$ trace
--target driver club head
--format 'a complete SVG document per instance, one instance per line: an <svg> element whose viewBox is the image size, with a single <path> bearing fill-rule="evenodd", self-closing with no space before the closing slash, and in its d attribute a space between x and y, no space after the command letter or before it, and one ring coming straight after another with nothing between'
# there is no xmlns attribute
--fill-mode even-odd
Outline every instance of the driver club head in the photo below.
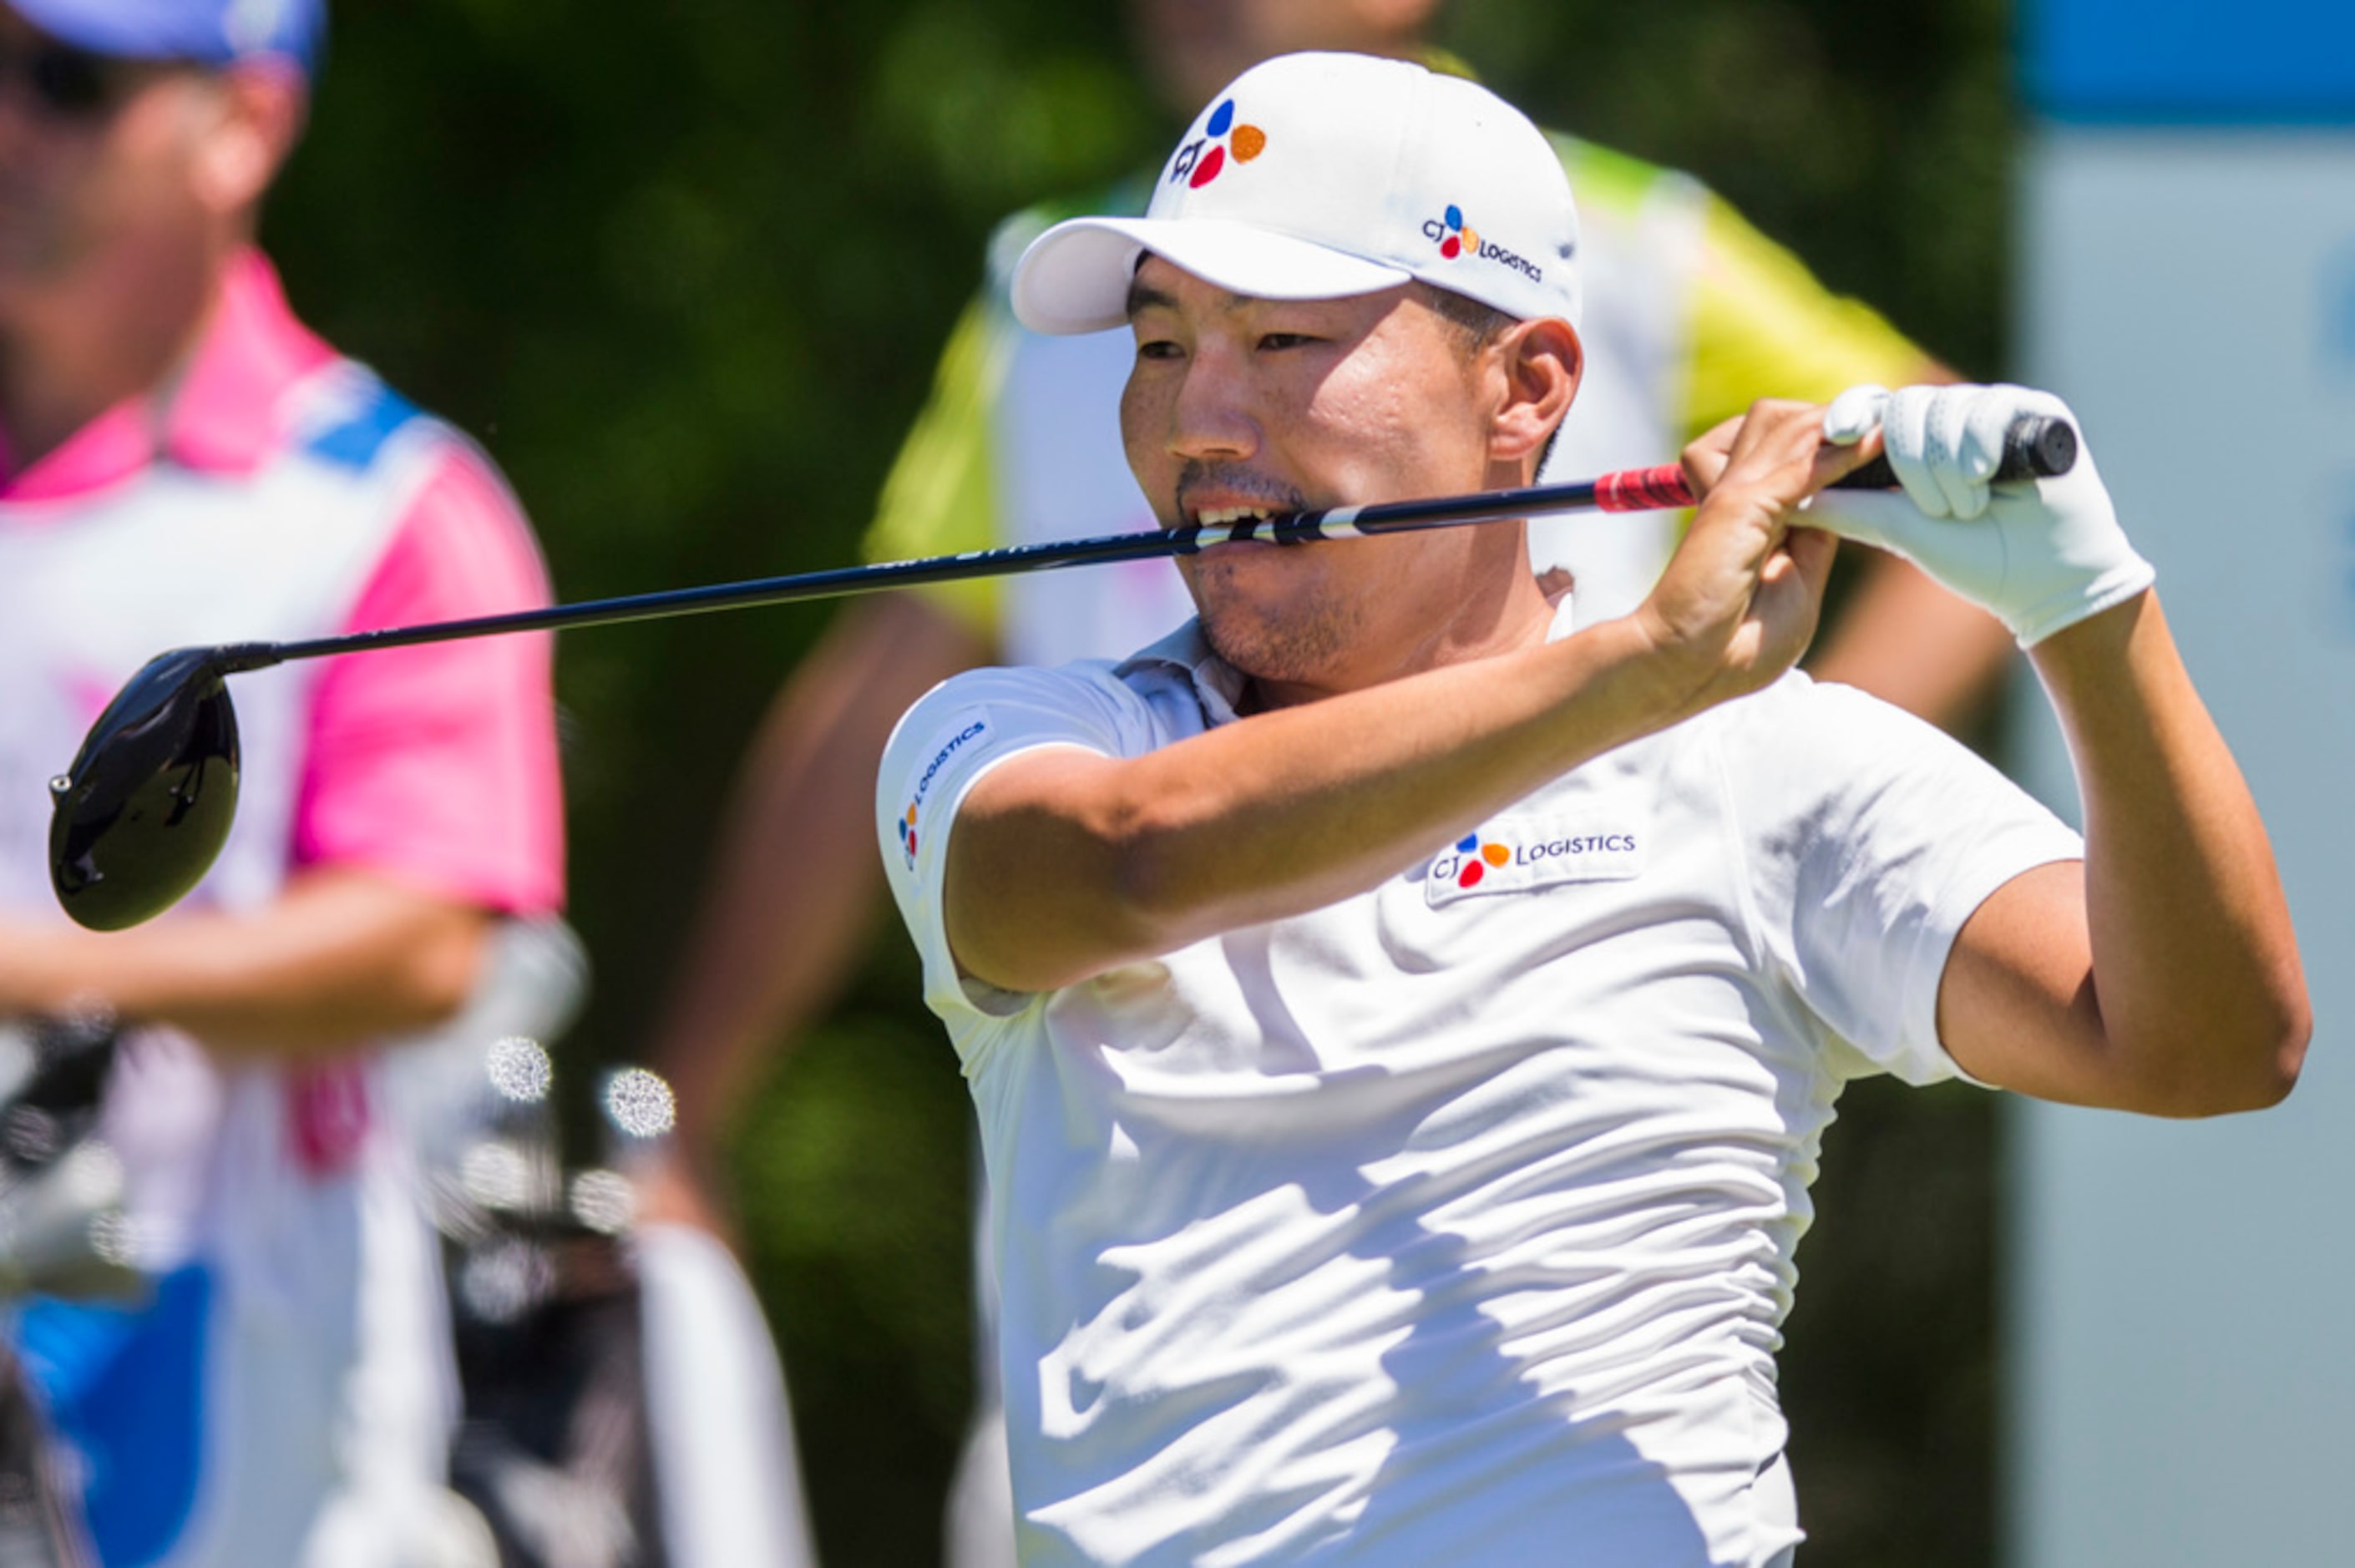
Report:
<svg viewBox="0 0 2355 1568"><path fill-rule="evenodd" d="M94 724L67 774L52 780L53 815L49 842L52 884L60 905L75 922L92 930L121 930L159 915L194 888L209 869L229 832L239 792L239 742L235 714L224 683L223 650L185 648L153 658L125 685Z"/></svg>

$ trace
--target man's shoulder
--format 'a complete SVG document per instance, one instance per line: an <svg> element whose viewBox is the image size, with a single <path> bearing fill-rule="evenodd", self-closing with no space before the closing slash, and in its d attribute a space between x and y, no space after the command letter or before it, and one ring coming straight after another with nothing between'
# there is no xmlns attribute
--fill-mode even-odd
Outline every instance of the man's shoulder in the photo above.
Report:
<svg viewBox="0 0 2355 1568"><path fill-rule="evenodd" d="M978 752L1065 740L1124 757L1154 749L1232 717L1231 707L1200 668L1209 658L1191 624L1123 661L1081 660L1052 666L1019 665L984 666L963 672L936 686L901 716L887 750L903 764L925 765L930 755L954 741L956 749Z"/></svg>
<svg viewBox="0 0 2355 1568"><path fill-rule="evenodd" d="M900 715L886 753L902 760L916 760L915 753L940 751L948 741L926 738L962 736L955 749L995 750L1008 745L1062 735L1110 738L1126 733L1137 700L1106 661L1084 661L1056 666L991 665L964 671L935 686Z"/></svg>
<svg viewBox="0 0 2355 1568"><path fill-rule="evenodd" d="M1080 660L1055 665L985 665L967 670L944 681L923 698L919 707L986 702L1015 703L1051 709L1108 698L1117 701L1128 689L1112 660Z"/></svg>
<svg viewBox="0 0 2355 1568"><path fill-rule="evenodd" d="M1833 800L1861 800L1883 791L1934 790L1945 782L1993 782L2000 779L1991 765L1945 732L1899 706L1849 685L1819 682L1795 669L1758 693L1721 705L1681 726L1709 748L1742 810L1752 818L1808 818Z"/></svg>
<svg viewBox="0 0 2355 1568"><path fill-rule="evenodd" d="M338 357L296 393L298 404L291 426L292 444L301 454L332 467L357 472L374 467L397 438L455 435L453 431L357 361Z"/></svg>
<svg viewBox="0 0 2355 1568"><path fill-rule="evenodd" d="M259 249L246 248L233 258L218 287L214 322L194 365L172 394L172 421L190 428L170 439L209 444L216 430L233 426L244 429L257 457L294 456L346 474L366 473L389 454L420 439L464 440L455 430L394 389L370 366L339 350L294 312L273 263Z"/></svg>
<svg viewBox="0 0 2355 1568"><path fill-rule="evenodd" d="M876 803L884 834L886 862L899 885L900 873L912 879L935 874L942 824L983 770L1024 752L1045 747L1075 747L1116 758L1139 754L1158 745L1150 715L1104 662L1083 662L1059 666L986 666L965 671L935 686L900 716L884 748L876 780Z"/></svg>
<svg viewBox="0 0 2355 1568"><path fill-rule="evenodd" d="M289 504L305 509L310 534L342 538L368 562L357 616L376 624L459 619L546 604L550 597L547 563L521 502L492 455L451 422L425 409L357 361L338 357L294 391L284 415L282 463Z"/></svg>
<svg viewBox="0 0 2355 1568"><path fill-rule="evenodd" d="M1920 731L1936 735L1934 728L1893 705L1849 685L1817 681L1802 670L1792 669L1761 690L1713 707L1687 724L1715 735L1721 744L1739 748L1806 747L1818 732L1868 732L1911 736Z"/></svg>

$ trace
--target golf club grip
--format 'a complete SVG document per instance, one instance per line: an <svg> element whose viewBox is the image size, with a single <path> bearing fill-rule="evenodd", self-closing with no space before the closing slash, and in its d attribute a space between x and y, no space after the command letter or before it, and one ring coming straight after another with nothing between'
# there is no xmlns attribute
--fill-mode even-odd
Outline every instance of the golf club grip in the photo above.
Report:
<svg viewBox="0 0 2355 1568"><path fill-rule="evenodd" d="M2000 482L2062 476L2074 466L2078 451L2078 433L2067 420L2045 415L2022 415L2007 429L2003 456L1993 477ZM1688 507L1696 502L1680 465L1670 464L1604 474L1596 482L1596 504L1601 510L1614 512ZM1885 456L1879 456L1830 485L1835 490L1888 490L1897 488L1897 480Z"/></svg>
<svg viewBox="0 0 2355 1568"><path fill-rule="evenodd" d="M2003 454L1992 479L1998 482L2058 477L2071 471L2078 453L2078 432L2065 420L2047 415L2022 414L2006 429ZM1895 489L1898 482L1886 456L1879 456L1838 481L1829 489Z"/></svg>

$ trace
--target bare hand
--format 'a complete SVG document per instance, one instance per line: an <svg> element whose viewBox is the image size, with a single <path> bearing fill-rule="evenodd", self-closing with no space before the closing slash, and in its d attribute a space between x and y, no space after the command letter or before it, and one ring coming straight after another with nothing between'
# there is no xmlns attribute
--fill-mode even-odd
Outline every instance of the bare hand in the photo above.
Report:
<svg viewBox="0 0 2355 1568"><path fill-rule="evenodd" d="M1814 633L1837 541L1829 534L1798 525L1802 502L1877 453L1876 444L1838 449L1823 440L1821 408L1796 402L1761 401L1744 416L1719 426L1686 449L1682 464L1701 502L1691 526L1657 585L1636 615L1655 647L1689 666L1689 713L1765 686L1796 662Z"/></svg>

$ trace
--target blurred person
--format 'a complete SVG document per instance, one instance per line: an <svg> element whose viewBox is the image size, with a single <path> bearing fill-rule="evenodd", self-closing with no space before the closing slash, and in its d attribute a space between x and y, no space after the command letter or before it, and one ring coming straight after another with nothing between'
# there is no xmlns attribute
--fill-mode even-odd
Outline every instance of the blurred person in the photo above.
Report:
<svg viewBox="0 0 2355 1568"><path fill-rule="evenodd" d="M241 810L218 865L184 908L140 929L100 936L66 926L48 889L45 790L111 694L153 653L177 645L295 638L508 610L547 601L545 568L517 504L485 455L317 338L293 315L255 237L261 204L303 131L325 23L323 0L0 0L0 1016L107 1016L125 1029L101 1126L126 1171L133 1255L153 1281L145 1300L120 1310L38 1301L16 1315L9 1333L78 1471L91 1540L103 1563L374 1565L482 1561L481 1522L442 1490L454 1395L436 1245L420 1198L408 1040L491 1004L517 933L562 902L562 821L546 637L501 638L288 667L240 678Z"/></svg>
<svg viewBox="0 0 2355 1568"><path fill-rule="evenodd" d="M980 1118L1020 1557L1031 1563L1561 1562L1787 1568L1800 1541L1774 1370L1824 1128L1851 1079L1967 1080L2065 1103L2190 1118L2272 1106L2296 1081L2312 1022L2289 913L2257 807L2175 651L2159 602L2087 452L2060 479L1990 482L2013 423L2069 410L2023 387L1852 387L1829 406L1767 399L1685 449L1700 507L1657 584L1628 615L1590 621L1547 599L1515 524L1280 545L1218 543L1178 561L1199 616L1124 660L967 672L930 693L897 724L877 783L875 842ZM1303 53L1257 66L1213 100L1166 164L1148 213L1058 224L1020 259L1011 294L1023 321L1050 334L1117 334L1135 358L1118 411L1133 471L1165 528L1526 485L1581 388L1582 313L1572 191L1542 133L1482 88L1392 59ZM1898 548L1994 615L2029 654L2070 739L2088 830L2083 838L1947 736L1884 703L1793 669L1817 626L1835 546L1828 528ZM1809 504L1883 446L1902 492ZM1487 243L1446 247L1425 221L1461 204ZM1207 144L1260 154L1190 181Z"/></svg>
<svg viewBox="0 0 2355 1568"><path fill-rule="evenodd" d="M861 819L891 717L941 679L991 660L1045 664L1119 654L1192 613L1177 570L1153 560L899 591L848 605L776 699L743 766L677 980L649 1051L681 1096L677 1156L646 1176L653 1210L684 1224L725 1231L710 1172L727 1120L761 1069L829 1006L869 936L881 884L854 823ZM1553 479L1652 463L1762 396L1828 398L1849 385L1944 379L1936 364L1869 309L1832 294L1695 178L1558 132L1550 139L1582 197L1589 295L1609 303L1588 335L1586 390L1546 467ZM1155 526L1124 456L1113 411L1133 356L1116 334L1056 339L1024 331L1007 306L1006 272L1028 239L1070 211L1143 210L1150 172L1077 201L1049 203L1008 219L991 246L991 277L952 333L932 393L888 478L865 549L871 559L901 558ZM1188 117L1244 67L1269 56L1313 47L1435 59L1425 36L1440 0L1133 0L1137 55L1171 111ZM1812 667L1948 726L1966 718L2008 662L2009 643L1995 622L1895 557L1862 552L1870 565ZM1541 520L1530 527L1532 561L1583 622L1624 613L1647 590L1678 535L1675 518L1662 516ZM1008 1541L986 1365L984 1400L952 1511L992 1522L952 1531L963 1542ZM959 1549L968 1564L1004 1559L995 1547Z"/></svg>

